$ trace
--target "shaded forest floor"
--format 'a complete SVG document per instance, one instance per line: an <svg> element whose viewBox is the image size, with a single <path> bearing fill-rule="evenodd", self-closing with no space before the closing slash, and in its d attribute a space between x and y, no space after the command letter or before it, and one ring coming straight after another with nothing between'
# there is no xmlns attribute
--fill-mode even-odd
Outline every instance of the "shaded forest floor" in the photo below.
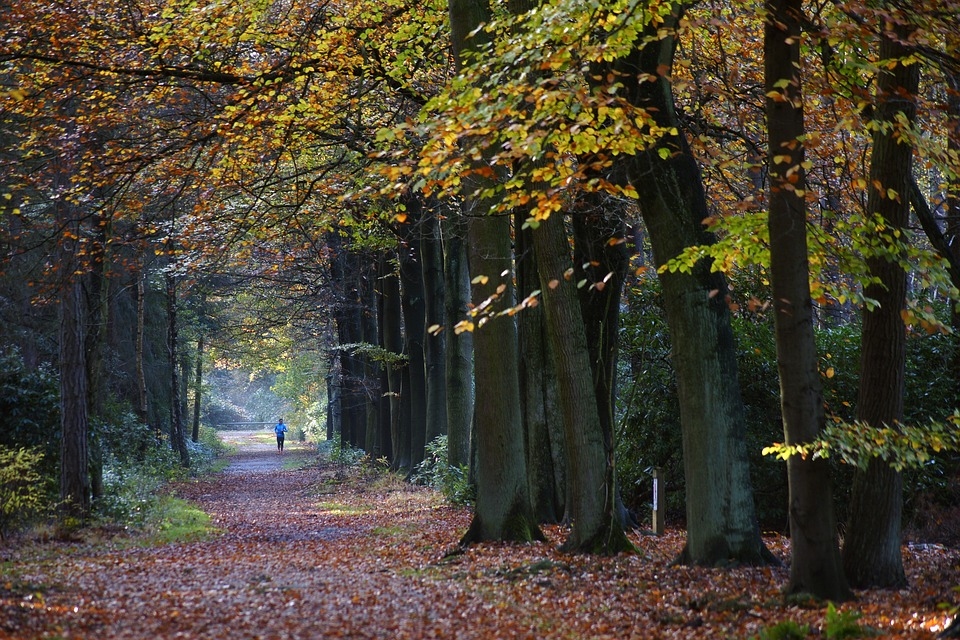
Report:
<svg viewBox="0 0 960 640"><path fill-rule="evenodd" d="M244 446L225 472L176 486L176 493L210 513L219 532L202 539L158 546L139 546L135 537L91 535L83 542L22 543L0 547L0 638L558 638L750 638L774 624L789 620L809 625L811 637L827 636L825 608L811 604L784 602L778 591L786 579L786 568L715 570L669 566L684 542L680 531L657 537L634 535L639 554L609 558L563 555L556 550L565 533L558 527L546 528L549 544L510 545L484 544L448 556L469 523L471 511L446 505L436 492L407 484L391 476L323 462L302 446L279 456L272 446ZM934 545L916 545L904 548L910 588L899 592L867 592L841 609L840 621L866 635L890 638L933 638L949 616L939 605L956 598L951 588L960 583L957 551ZM787 540L770 536L767 543L780 558L788 559Z"/></svg>

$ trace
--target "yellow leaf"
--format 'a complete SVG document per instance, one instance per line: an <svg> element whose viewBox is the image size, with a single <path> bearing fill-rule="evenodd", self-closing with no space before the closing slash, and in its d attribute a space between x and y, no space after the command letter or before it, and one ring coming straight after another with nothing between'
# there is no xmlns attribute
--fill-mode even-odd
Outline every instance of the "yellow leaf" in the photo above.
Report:
<svg viewBox="0 0 960 640"><path fill-rule="evenodd" d="M835 370L833 367L829 367L825 372L826 377L829 379L833 378L835 374Z"/></svg>

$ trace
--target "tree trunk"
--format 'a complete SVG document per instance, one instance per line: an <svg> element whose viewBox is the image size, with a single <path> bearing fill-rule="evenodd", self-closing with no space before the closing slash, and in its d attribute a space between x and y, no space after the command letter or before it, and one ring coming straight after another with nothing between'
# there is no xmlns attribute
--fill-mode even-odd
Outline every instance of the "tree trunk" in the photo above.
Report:
<svg viewBox="0 0 960 640"><path fill-rule="evenodd" d="M141 251L138 255L136 276L136 316L135 361L137 396L135 406L137 417L143 425L149 424L147 387L144 366L145 345L144 341L145 325L145 284L146 276L144 272L143 255ZM160 435L159 430L156 434L159 443Z"/></svg>
<svg viewBox="0 0 960 640"><path fill-rule="evenodd" d="M696 265L691 273L663 271L660 275L666 316L671 337L672 359L677 375L686 488L687 542L677 561L697 565L762 564L776 561L762 543L754 505L745 440L745 415L738 378L736 344L730 323L726 280L705 262ZM714 239L701 224L709 214L700 170L683 135L667 135L660 144L671 149L671 156L663 160L654 149L641 154L630 167L630 180L640 195L641 210L658 269L688 246L713 243ZM669 79L660 71L672 65L674 43L668 37L640 49L623 66L622 72L659 77L657 82L640 82L634 87L631 102L649 110L663 129L680 128Z"/></svg>
<svg viewBox="0 0 960 640"><path fill-rule="evenodd" d="M399 358L403 351L401 324L401 298L399 278L393 263L394 254L387 254L380 258L380 274L382 312L380 316L380 324L383 335L382 342L385 351ZM402 446L400 442L400 417L401 367L391 364L385 367L386 389L389 408L387 434L390 444L389 458L393 469L409 467L409 458L405 460L401 459Z"/></svg>
<svg viewBox="0 0 960 640"><path fill-rule="evenodd" d="M527 471L532 509L539 522L559 522L565 515L564 500L566 492L565 455L563 443L563 418L560 410L554 362L545 333L545 321L542 304L524 309L517 317L520 356L519 369L521 401L526 448ZM526 213L518 213L516 217L516 238L518 298L523 299L542 289L533 246L532 229L521 229Z"/></svg>
<svg viewBox="0 0 960 640"><path fill-rule="evenodd" d="M61 427L60 495L63 515L69 519L65 524L68 529L85 521L90 507L90 490L88 470L88 441L87 381L84 348L84 313L81 283L72 281L72 270L66 269L71 280L63 283L60 295L60 323L59 336ZM69 256L61 265L73 264L72 250L65 248L62 252Z"/></svg>
<svg viewBox="0 0 960 640"><path fill-rule="evenodd" d="M584 321L599 415L603 434L611 451L615 450L615 436L620 316L623 288L629 266L629 256L626 246L626 229L623 219L622 206L604 194L583 194L578 201L573 215L575 280L587 283L578 289L581 311ZM616 498L619 517L624 527L638 527L636 519L624 505L618 488Z"/></svg>
<svg viewBox="0 0 960 640"><path fill-rule="evenodd" d="M197 339L197 358L195 370L193 407L192 436L192 440L195 444L199 442L203 375L204 337L201 328L201 332Z"/></svg>
<svg viewBox="0 0 960 640"><path fill-rule="evenodd" d="M470 297L470 279L465 242L466 226L463 216L457 212L449 211L441 223L444 246L444 282L445 286L444 311L445 356L448 444L448 463L453 466L469 465L471 432L474 412L473 369L473 333L468 331L457 333L455 328L458 323L466 318Z"/></svg>
<svg viewBox="0 0 960 640"><path fill-rule="evenodd" d="M400 264L401 298L404 332L404 352L407 356L406 377L402 401L406 403L409 419L402 425L403 455L409 462L410 470L423 461L425 452L426 436L426 385L424 351L425 327L425 312L419 236L415 229L409 229L399 252ZM412 198L407 204L408 210L415 219L419 217L419 202Z"/></svg>
<svg viewBox="0 0 960 640"><path fill-rule="evenodd" d="M379 424L380 398L382 394L380 385L382 364L368 355L364 355L362 389L365 408L364 413L365 423L363 427L364 438L361 444L366 452L374 459L378 459L383 455ZM378 307L375 286L377 274L377 264L372 255L361 260L360 268L361 330L361 342L371 345L379 345L378 324Z"/></svg>
<svg viewBox="0 0 960 640"><path fill-rule="evenodd" d="M857 408L858 419L874 427L895 426L903 419L906 357L906 331L901 315L906 306L906 273L898 262L882 257L868 259L869 275L880 279L865 288L864 294L880 303L873 309L863 308L859 394ZM855 472L842 557L847 578L854 587L902 588L907 585L901 557L902 476L881 459L873 459L865 471ZM888 231L905 237L909 221L913 149L900 134L900 117L912 124L916 114L914 99L919 87L919 66L914 63L884 69L879 76L877 86L877 117L883 125L874 132L867 206L867 215L881 215ZM884 34L881 38L880 60L901 59L910 53L899 42L908 40L909 33ZM889 188L896 192L896 198L886 197Z"/></svg>
<svg viewBox="0 0 960 640"><path fill-rule="evenodd" d="M555 361L563 418L569 487L568 500L572 527L563 547L567 550L606 554L612 554L633 549L621 526L616 507L615 467L612 440L603 433L594 386L588 373L591 369L588 345L575 284L564 275L573 267L562 216L555 214L542 222L533 234L535 253L542 286L548 337Z"/></svg>
<svg viewBox="0 0 960 640"><path fill-rule="evenodd" d="M99 432L104 422L107 388L105 383L107 378L104 362L107 345L107 328L110 310L110 288L108 236L111 228L111 219L99 214L94 217L94 227L88 234L95 239L89 253L90 270L86 279L86 296L85 307L87 311L85 346L87 377L88 410L91 426L88 442L88 458L92 501L96 501L103 494L103 455Z"/></svg>
<svg viewBox="0 0 960 640"><path fill-rule="evenodd" d="M795 445L810 442L817 438L824 424L823 402L814 339L806 233L805 185L802 165L804 153L800 138L804 133L800 68L800 46L801 0L767 0L764 44L765 80L770 181L769 220L772 295L774 300L775 332L785 443ZM792 559L787 593L807 592L821 598L837 601L850 599L851 595L842 569L833 509L829 467L826 461L792 456L788 459L789 509Z"/></svg>
<svg viewBox="0 0 960 640"><path fill-rule="evenodd" d="M425 442L429 443L439 436L447 434L446 366L444 324L444 262L438 213L435 206L426 206L420 223L421 272L423 280L425 328L435 328L424 333L425 405Z"/></svg>
<svg viewBox="0 0 960 640"><path fill-rule="evenodd" d="M477 416L476 425L478 455L477 476L477 499L471 524L460 544L491 540L526 541L543 538L531 511L527 484L520 405L516 326L511 315L493 315L478 323L474 336ZM481 215L468 219L468 234L470 269L473 276L473 302L476 308L487 304L491 314L513 305L514 296L509 217Z"/></svg>
<svg viewBox="0 0 960 640"><path fill-rule="evenodd" d="M181 465L188 468L190 464L190 458L186 443L182 413L180 363L178 355L179 350L177 290L175 276L168 272L165 277L166 281L167 311L167 347L170 370L170 433L171 447L179 454Z"/></svg>
<svg viewBox="0 0 960 640"><path fill-rule="evenodd" d="M955 172L947 182L946 217L947 221L945 233L955 261L960 261L960 172ZM947 142L948 150L960 157L960 70L954 70L947 75L950 92L947 99ZM954 349L952 362L955 406L960 406L960 311L954 304L951 308L951 325L954 331L953 336ZM956 57L960 52L960 35L950 35L947 42L947 53ZM960 630L960 622L956 627Z"/></svg>

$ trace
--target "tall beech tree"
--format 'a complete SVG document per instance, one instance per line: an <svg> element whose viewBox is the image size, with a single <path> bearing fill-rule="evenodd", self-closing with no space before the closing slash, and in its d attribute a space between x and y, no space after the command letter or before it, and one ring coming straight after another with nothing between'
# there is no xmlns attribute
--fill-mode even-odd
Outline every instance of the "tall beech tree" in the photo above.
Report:
<svg viewBox="0 0 960 640"><path fill-rule="evenodd" d="M461 542L466 543L483 540L527 540L544 538L532 513L527 482L519 391L518 341L516 325L511 315L503 313L514 304L513 259L509 216L486 214L490 203L471 192L461 212L466 218L468 252L474 308L482 313L474 337L474 366L476 385L477 499L473 519ZM463 64L467 51L475 50L482 33L476 29L490 18L490 10L485 0L449 0L452 47L458 66Z"/></svg>
<svg viewBox="0 0 960 640"><path fill-rule="evenodd" d="M670 152L664 158L657 147L641 151L629 164L630 181L640 196L640 205L660 275L680 398L686 490L687 543L679 559L690 564L721 565L733 562L760 564L775 561L760 538L750 482L744 428L745 415L739 388L736 347L727 300L728 286L723 276L712 269L708 260L701 260L687 273L664 267L686 247L714 242L702 223L709 216L701 172L679 127L670 80L676 42L670 31L678 25L680 8L668 17L666 36L657 37L651 28L640 45L613 68L629 78L647 78L630 86L628 100L651 115L656 125L666 131L659 144Z"/></svg>
<svg viewBox="0 0 960 640"><path fill-rule="evenodd" d="M870 181L866 213L895 238L906 238L909 224L911 186L913 182L913 150L908 129L915 122L916 110L915 97L919 88L919 64L909 59L910 50L901 43L910 41L910 27L900 24L886 25L880 39L874 136L870 160ZM869 274L877 280L865 288L864 295L875 300L877 305L862 309L860 385L857 403L857 419L875 427L895 427L903 420L906 358L906 329L903 318L907 297L907 276L899 255L867 258ZM906 585L901 553L902 475L883 460L874 458L864 470L855 473L842 552L844 569L851 584L856 587L900 588Z"/></svg>
<svg viewBox="0 0 960 640"><path fill-rule="evenodd" d="M800 60L801 26L804 21L801 0L767 0L765 4L764 50L768 138L770 270L784 435L787 445L808 443L817 438L824 425L823 401L814 340L807 246L807 215L804 173L804 120ZM826 460L791 456L787 462L789 489L789 514L791 541L790 579L786 590L791 593L807 592L822 598L838 601L849 599L851 595L842 567L833 508L829 468Z"/></svg>

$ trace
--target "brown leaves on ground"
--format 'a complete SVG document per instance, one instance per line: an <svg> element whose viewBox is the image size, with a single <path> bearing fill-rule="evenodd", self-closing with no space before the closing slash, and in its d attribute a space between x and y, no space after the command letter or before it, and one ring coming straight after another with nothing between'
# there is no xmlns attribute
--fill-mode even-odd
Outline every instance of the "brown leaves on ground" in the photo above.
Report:
<svg viewBox="0 0 960 640"><path fill-rule="evenodd" d="M774 623L791 620L810 625L812 638L823 633L825 609L785 603L778 590L786 582L786 569L760 568L721 570L669 566L684 542L679 531L660 537L634 535L640 554L610 558L565 555L556 551L564 531L547 526L548 544L483 544L449 555L471 519L469 510L446 506L436 492L380 475L326 463L298 470L232 471L177 487L180 495L204 507L222 532L206 540L148 548L112 543L47 543L2 549L4 579L0 579L0 638L564 638L749 638ZM898 592L865 592L856 603L842 607L863 614L857 622L885 638L933 638L949 617L937 604L951 599L951 588L960 582L956 550L921 545L904 548L911 588ZM777 556L788 559L785 540L773 536L766 540Z"/></svg>

